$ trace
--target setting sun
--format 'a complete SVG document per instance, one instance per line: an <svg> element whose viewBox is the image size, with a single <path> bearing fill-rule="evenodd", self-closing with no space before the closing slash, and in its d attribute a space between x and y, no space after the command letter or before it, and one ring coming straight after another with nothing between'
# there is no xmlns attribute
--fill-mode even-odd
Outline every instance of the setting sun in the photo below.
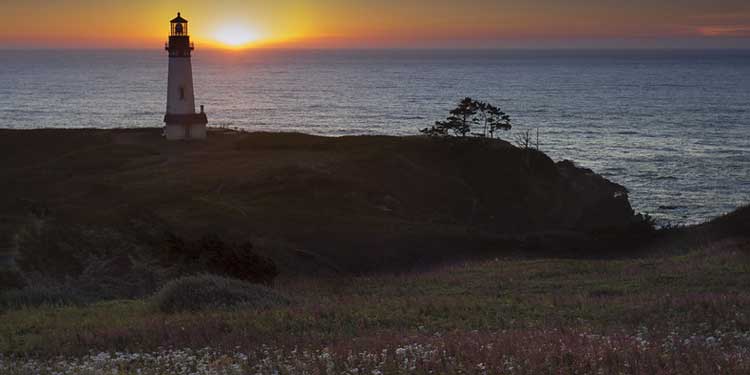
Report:
<svg viewBox="0 0 750 375"><path fill-rule="evenodd" d="M258 40L259 36L256 32L247 27L240 25L223 25L213 34L216 41L225 46L233 48L237 48L246 46Z"/></svg>

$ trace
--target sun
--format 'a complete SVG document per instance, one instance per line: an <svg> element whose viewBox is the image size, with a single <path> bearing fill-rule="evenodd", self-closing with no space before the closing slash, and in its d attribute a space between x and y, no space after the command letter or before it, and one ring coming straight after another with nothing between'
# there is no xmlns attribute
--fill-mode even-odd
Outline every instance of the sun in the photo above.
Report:
<svg viewBox="0 0 750 375"><path fill-rule="evenodd" d="M220 43L231 48L240 48L248 45L258 40L259 39L259 35L249 28L241 25L224 25L219 27L214 34L215 39Z"/></svg>

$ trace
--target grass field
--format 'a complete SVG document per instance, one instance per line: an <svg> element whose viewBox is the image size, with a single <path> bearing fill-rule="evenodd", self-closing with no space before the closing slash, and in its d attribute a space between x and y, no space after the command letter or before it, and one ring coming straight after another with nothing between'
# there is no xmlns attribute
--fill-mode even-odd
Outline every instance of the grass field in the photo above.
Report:
<svg viewBox="0 0 750 375"><path fill-rule="evenodd" d="M328 279L283 281L276 288L294 301L291 306L265 311L236 309L167 315L156 312L148 300L107 302L85 307L40 308L6 312L0 318L0 371L11 374L48 373L66 369L74 373L97 373L106 370L124 374L135 373L245 373L444 373L748 373L750 366L750 244L747 240L723 240L667 255L634 259L606 260L499 260L461 264L416 274Z"/></svg>

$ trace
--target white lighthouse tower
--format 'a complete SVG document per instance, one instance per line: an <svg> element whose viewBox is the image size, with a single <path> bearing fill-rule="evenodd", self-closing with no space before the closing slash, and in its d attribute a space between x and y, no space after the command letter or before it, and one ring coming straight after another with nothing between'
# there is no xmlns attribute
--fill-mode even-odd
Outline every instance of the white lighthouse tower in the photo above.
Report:
<svg viewBox="0 0 750 375"><path fill-rule="evenodd" d="M170 35L165 47L169 54L167 106L164 120L165 124L165 136L169 140L206 139L206 132L207 118L202 105L200 113L195 113L195 104L191 60L191 53L195 46L189 41L188 26L188 21L178 14L176 18L170 20Z"/></svg>

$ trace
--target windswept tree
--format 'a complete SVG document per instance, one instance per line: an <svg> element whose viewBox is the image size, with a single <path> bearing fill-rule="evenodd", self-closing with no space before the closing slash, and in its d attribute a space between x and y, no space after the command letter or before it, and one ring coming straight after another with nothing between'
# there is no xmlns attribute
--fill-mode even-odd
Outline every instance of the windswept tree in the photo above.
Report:
<svg viewBox="0 0 750 375"><path fill-rule="evenodd" d="M505 113L495 106L485 102L476 101L468 97L460 101L455 109L451 110L449 115L445 121L438 121L431 127L420 130L421 133L430 136L446 137L451 135L465 137L470 134L479 137L487 137L494 138L498 130L510 130L512 126L510 116ZM481 132L477 133L472 132L472 126L481 126Z"/></svg>
<svg viewBox="0 0 750 375"><path fill-rule="evenodd" d="M476 136L494 138L497 131L502 130L509 131L512 127L509 114L508 115L497 107L488 103L479 101L475 103L477 110L476 122L482 125L482 133L474 133Z"/></svg>
<svg viewBox="0 0 750 375"><path fill-rule="evenodd" d="M489 134L490 138L494 138L495 134L498 130L509 131L512 127L511 120L509 115L502 111L497 107L491 105L487 105L487 125L486 130Z"/></svg>
<svg viewBox="0 0 750 375"><path fill-rule="evenodd" d="M449 136L451 135L464 137L471 132L471 128L472 124L476 124L478 120L475 116L478 110L476 101L468 97L460 101L456 108L450 111L450 114L445 121L437 121L434 126L420 130L423 134L434 136Z"/></svg>

